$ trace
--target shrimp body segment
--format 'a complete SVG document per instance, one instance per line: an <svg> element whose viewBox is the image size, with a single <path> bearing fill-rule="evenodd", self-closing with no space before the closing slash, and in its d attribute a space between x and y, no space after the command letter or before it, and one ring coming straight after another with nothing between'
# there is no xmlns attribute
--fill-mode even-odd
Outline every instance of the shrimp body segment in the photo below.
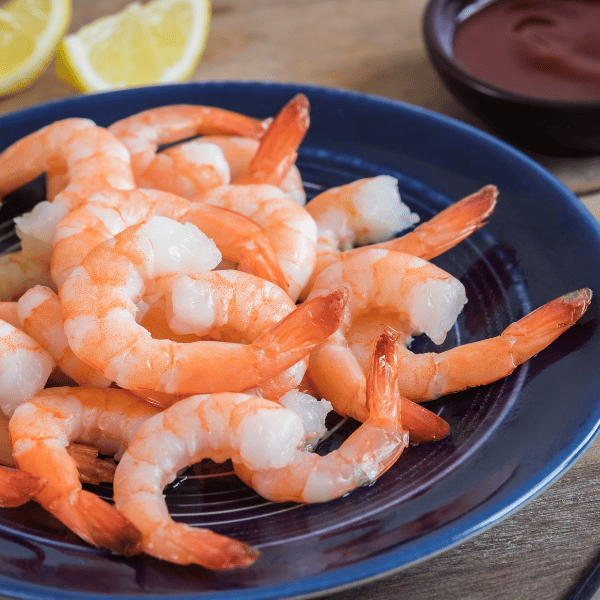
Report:
<svg viewBox="0 0 600 600"><path fill-rule="evenodd" d="M117 468L114 481L115 501L117 508L135 523L142 533L142 546L145 552L164 559L182 564L195 563L214 569L248 566L257 558L257 553L243 544L214 534L204 529L195 529L171 520L162 493L163 489L174 477L179 469L208 457L218 462L231 458L240 474L268 498L278 501L322 502L338 497L359 486L371 482L393 464L408 442L408 434L399 426L397 389L394 383L395 369L389 368L385 351L379 351L376 363L376 381L370 387L371 420L360 428L336 451L325 457L299 450L306 436L302 420L295 412L273 402L244 394L226 393L194 396L183 400L144 423L135 435Z"/></svg>
<svg viewBox="0 0 600 600"><path fill-rule="evenodd" d="M27 334L4 321L0 321L0 408L4 414L10 417L18 406L30 398L44 387L55 365L50 355L40 344Z"/></svg>
<svg viewBox="0 0 600 600"><path fill-rule="evenodd" d="M158 280L179 275L191 275L212 269L220 261L220 254L212 242L191 224L181 224L163 217L154 217L148 221L128 228L113 238L97 246L71 274L59 291L65 322L65 332L75 355L126 389L159 391L174 394L209 393L226 389L241 391L251 388L287 369L302 359L338 327L345 300L344 292L336 291L308 307L301 307L248 345L209 341L203 341L186 344L151 338L150 334L135 321L136 305L150 285L157 284Z"/></svg>
<svg viewBox="0 0 600 600"><path fill-rule="evenodd" d="M25 293L16 304L18 317L22 329L48 351L58 368L66 375L80 385L91 385L99 387L108 387L112 382L103 376L100 372L80 360L71 349L64 331L64 325L60 301L56 293L44 286L36 286Z"/></svg>
<svg viewBox="0 0 600 600"><path fill-rule="evenodd" d="M34 496L35 500L88 543L121 554L130 555L139 551L139 531L113 507L94 494L82 489L76 464L67 451L68 444L75 441L95 445L102 453L112 455L122 452L141 423L156 414L157 410L125 390L84 387L47 388L19 407L9 423L14 459L19 469L46 481L46 485Z"/></svg>

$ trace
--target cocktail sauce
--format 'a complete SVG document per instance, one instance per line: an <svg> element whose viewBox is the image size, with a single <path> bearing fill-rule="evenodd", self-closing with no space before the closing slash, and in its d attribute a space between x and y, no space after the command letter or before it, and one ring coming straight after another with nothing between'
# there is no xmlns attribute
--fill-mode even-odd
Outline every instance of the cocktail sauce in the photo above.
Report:
<svg viewBox="0 0 600 600"><path fill-rule="evenodd" d="M498 87L525 95L544 98L581 101L600 100L600 0L499 0L467 17L456 29L454 43L454 57L463 68L479 78Z"/></svg>

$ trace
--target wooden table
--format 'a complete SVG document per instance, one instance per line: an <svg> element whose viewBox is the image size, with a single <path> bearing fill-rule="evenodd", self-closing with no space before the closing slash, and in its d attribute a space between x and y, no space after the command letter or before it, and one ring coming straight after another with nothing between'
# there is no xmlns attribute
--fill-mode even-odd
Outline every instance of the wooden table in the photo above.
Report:
<svg viewBox="0 0 600 600"><path fill-rule="evenodd" d="M192 79L263 80L324 85L381 95L419 105L486 129L444 90L428 60L421 37L421 15L427 0L270 0L262 2L247 0L213 0L213 15L207 49ZM560 600L600 551L600 438L594 442L570 471L523 509L470 541L398 574L362 586L357 590L329 594L326 600L353 600L358 597L368 600ZM600 156L573 159L532 156L569 186L600 218ZM0 100L0 114L77 93L56 78L52 65L38 81L24 91ZM119 11L127 2L123 0L105 0L98 2L74 0L72 30L97 17Z"/></svg>

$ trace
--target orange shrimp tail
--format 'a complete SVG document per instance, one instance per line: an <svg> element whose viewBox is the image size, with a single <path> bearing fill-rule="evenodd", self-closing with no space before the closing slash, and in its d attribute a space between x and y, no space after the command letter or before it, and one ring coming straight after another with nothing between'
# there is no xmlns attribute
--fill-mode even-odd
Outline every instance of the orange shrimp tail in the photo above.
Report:
<svg viewBox="0 0 600 600"><path fill-rule="evenodd" d="M592 291L586 287L562 296L540 307L504 330L500 337L512 341L512 354L515 365L521 364L546 347L575 323L585 312L591 301Z"/></svg>
<svg viewBox="0 0 600 600"><path fill-rule="evenodd" d="M401 403L402 425L409 431L410 441L416 443L435 441L445 438L450 433L450 425L443 419L433 412L414 402L403 397Z"/></svg>
<svg viewBox="0 0 600 600"><path fill-rule="evenodd" d="M178 564L196 564L212 570L220 570L249 567L259 558L260 552L254 548L234 539L223 536L206 529L194 528L177 523L170 523L167 534L162 537L161 541L153 544L153 550L156 550L156 554L152 553L159 558Z"/></svg>
<svg viewBox="0 0 600 600"><path fill-rule="evenodd" d="M0 507L8 508L20 506L28 501L44 487L45 482L30 474L19 470L6 467L0 467Z"/></svg>
<svg viewBox="0 0 600 600"><path fill-rule="evenodd" d="M427 260L431 260L455 246L486 224L485 220L490 216L496 205L498 194L497 188L492 185L487 185L478 191L464 198L442 211L426 222L420 225L413 231L403 236L374 246L392 250L404 252Z"/></svg>
<svg viewBox="0 0 600 600"><path fill-rule="evenodd" d="M401 423L400 408L400 398L398 390L398 338L391 329L386 327L383 332L376 341L366 381L366 407L370 414L370 418L381 417L393 419Z"/></svg>
<svg viewBox="0 0 600 600"><path fill-rule="evenodd" d="M302 304L278 323L261 335L251 344L255 353L279 359L278 361L260 361L258 365L259 370L262 366L270 372L263 372L260 376L264 379L274 376L270 371L269 363L286 364L292 365L301 360L326 340L339 327L348 298L348 290L342 286Z"/></svg>
<svg viewBox="0 0 600 600"><path fill-rule="evenodd" d="M297 158L297 150L304 138L309 126L309 100L302 94L298 94L289 102L285 105L272 122L264 136L258 149L250 164L250 175L237 183L263 183L275 185L279 185Z"/></svg>
<svg viewBox="0 0 600 600"><path fill-rule="evenodd" d="M135 526L112 506L94 494L84 490L79 490L75 493L57 498L49 508L51 513L75 533L93 546L106 549L119 555L130 556L141 551L141 534Z"/></svg>

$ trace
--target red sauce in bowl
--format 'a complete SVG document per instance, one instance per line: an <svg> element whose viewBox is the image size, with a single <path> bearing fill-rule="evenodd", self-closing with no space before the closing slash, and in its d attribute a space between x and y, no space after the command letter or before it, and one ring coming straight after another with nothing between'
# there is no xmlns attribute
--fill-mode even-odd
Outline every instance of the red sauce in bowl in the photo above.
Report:
<svg viewBox="0 0 600 600"><path fill-rule="evenodd" d="M475 76L498 87L529 96L576 101L600 101L600 0L500 0L467 17L456 29L454 41L454 57L458 64Z"/></svg>

